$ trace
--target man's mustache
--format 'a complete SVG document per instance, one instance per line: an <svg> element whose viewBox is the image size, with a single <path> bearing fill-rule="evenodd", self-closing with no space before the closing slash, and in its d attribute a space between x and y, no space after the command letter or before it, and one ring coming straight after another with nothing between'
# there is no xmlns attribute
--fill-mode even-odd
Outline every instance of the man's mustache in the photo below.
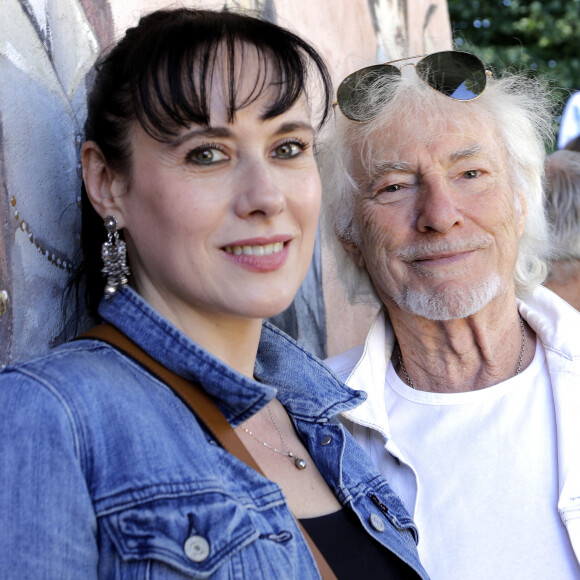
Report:
<svg viewBox="0 0 580 580"><path fill-rule="evenodd" d="M468 252L486 248L490 245L490 239L481 237L476 239L464 240L460 240L422 241L397 251L396 254L398 258L405 262L412 262L417 260L426 259L447 254L454 254Z"/></svg>

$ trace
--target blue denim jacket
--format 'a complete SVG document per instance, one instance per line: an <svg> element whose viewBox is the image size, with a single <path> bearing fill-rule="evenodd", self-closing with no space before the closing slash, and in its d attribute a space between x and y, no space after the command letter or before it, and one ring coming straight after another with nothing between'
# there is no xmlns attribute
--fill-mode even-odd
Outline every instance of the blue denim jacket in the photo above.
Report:
<svg viewBox="0 0 580 580"><path fill-rule="evenodd" d="M1 578L46 580L228 578L319 579L316 565L278 486L252 470L217 445L176 395L131 359L100 341L80 340L65 344L43 357L5 369L0 374L0 574ZM357 405L365 396L344 386L318 361L272 325L264 324L255 373L259 381L247 379L199 347L152 309L128 287L101 304L101 314L171 370L202 385L215 400L232 425L239 425L276 395L289 412L316 465L341 503L355 511L367 532L427 578L419 562L415 545L416 529L405 508L335 416Z"/></svg>

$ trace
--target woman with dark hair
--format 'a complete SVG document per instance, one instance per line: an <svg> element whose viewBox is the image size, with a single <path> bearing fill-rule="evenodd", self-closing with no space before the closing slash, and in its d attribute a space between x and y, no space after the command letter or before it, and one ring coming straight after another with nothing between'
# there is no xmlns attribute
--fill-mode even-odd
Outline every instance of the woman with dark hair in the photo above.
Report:
<svg viewBox="0 0 580 580"><path fill-rule="evenodd" d="M344 386L316 359L264 319L286 309L310 266L322 190L313 151L316 127L329 116L331 91L327 70L315 51L295 35L274 25L240 14L180 9L146 15L98 64L89 103L83 159L83 243L86 259L84 273L89 305L104 323L43 357L5 369L0 373L1 506L2 520L0 567L10 578L86 579L155 578L298 578L341 577L427 578L417 558L415 527L405 508L335 416L357 405L365 396ZM312 106L323 87L319 113Z"/></svg>

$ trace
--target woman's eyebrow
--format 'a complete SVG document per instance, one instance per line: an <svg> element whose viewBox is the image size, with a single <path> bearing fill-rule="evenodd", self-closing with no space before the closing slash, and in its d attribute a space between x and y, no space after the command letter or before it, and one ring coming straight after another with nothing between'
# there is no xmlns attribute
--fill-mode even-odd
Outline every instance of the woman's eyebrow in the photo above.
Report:
<svg viewBox="0 0 580 580"><path fill-rule="evenodd" d="M298 130L305 130L314 133L314 129L311 124L301 121L288 121L290 122L285 122L276 129L275 134L280 134L292 132Z"/></svg>
<svg viewBox="0 0 580 580"><path fill-rule="evenodd" d="M227 127L202 127L200 128L187 131L179 135L174 139L168 142L168 145L173 148L179 147L180 145L189 140L196 137L209 138L222 138L231 136L232 134L231 130Z"/></svg>
<svg viewBox="0 0 580 580"><path fill-rule="evenodd" d="M221 127L213 127L202 127L184 132L168 142L168 145L173 148L177 148L185 142L193 138L224 138L232 136L232 130L227 126ZM310 123L299 121L290 121L281 124L278 128L275 129L274 134L284 134L299 130L305 130L314 134L314 129Z"/></svg>

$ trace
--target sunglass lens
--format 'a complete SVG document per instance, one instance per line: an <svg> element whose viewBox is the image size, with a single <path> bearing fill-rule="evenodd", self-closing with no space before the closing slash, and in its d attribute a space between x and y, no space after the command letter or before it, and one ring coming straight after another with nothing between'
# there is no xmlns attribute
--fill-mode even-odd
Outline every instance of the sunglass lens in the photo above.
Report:
<svg viewBox="0 0 580 580"><path fill-rule="evenodd" d="M359 70L353 73L344 79L338 88L337 93L337 101L343 114L352 121L365 121L374 117L380 110L382 103L372 105L369 99L369 89L380 79L386 75L400 75L400 70L393 66L381 64L368 67Z"/></svg>
<svg viewBox="0 0 580 580"><path fill-rule="evenodd" d="M417 63L416 67L417 73L421 78L436 90L454 99L464 101L474 99L482 93L486 85L486 73L482 62L475 56L470 53L462 52L447 51L432 54L427 56Z"/></svg>

